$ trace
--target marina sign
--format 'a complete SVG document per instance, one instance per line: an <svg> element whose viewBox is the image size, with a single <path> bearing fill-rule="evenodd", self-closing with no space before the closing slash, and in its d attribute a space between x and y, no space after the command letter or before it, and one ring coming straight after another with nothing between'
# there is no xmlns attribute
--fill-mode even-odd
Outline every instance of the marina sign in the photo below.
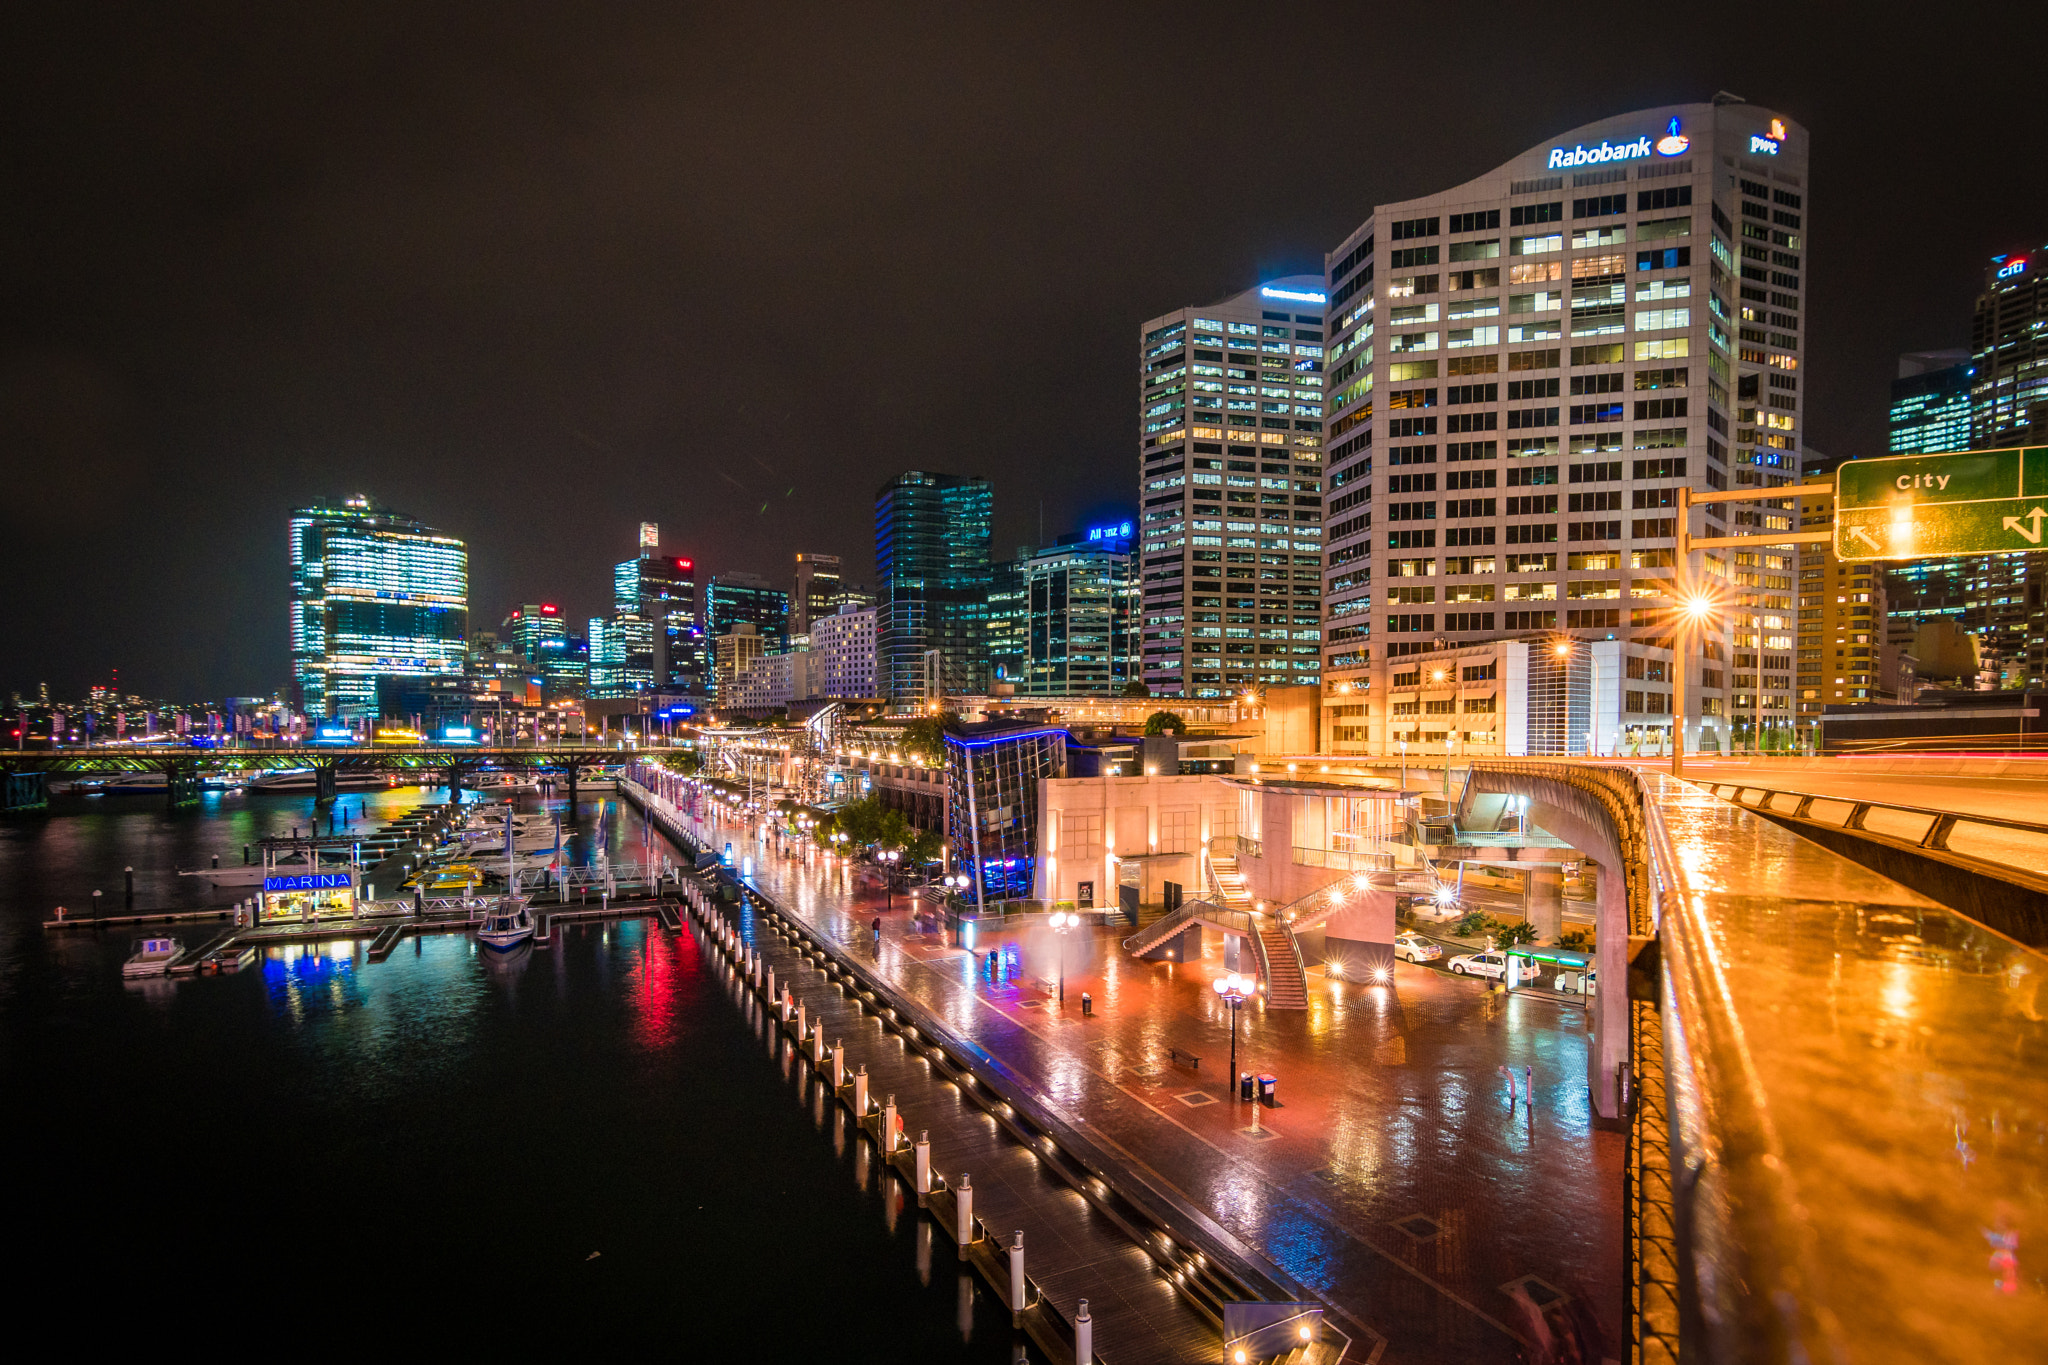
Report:
<svg viewBox="0 0 2048 1365"><path fill-rule="evenodd" d="M323 890L347 887L351 885L352 873L333 873L329 874L309 874L265 877L263 888L266 893Z"/></svg>
<svg viewBox="0 0 2048 1365"><path fill-rule="evenodd" d="M1843 560L1884 560L2010 552L2048 547L2042 535L2048 520L2048 446L1853 460L1840 465L1837 476L1834 553Z"/></svg>

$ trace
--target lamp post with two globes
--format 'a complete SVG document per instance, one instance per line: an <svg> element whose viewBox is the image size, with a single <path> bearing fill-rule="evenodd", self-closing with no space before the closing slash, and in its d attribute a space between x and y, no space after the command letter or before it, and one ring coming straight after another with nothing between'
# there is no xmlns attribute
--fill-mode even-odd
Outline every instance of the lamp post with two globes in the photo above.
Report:
<svg viewBox="0 0 2048 1365"><path fill-rule="evenodd" d="M1058 998L1061 1009L1064 1004L1064 944L1066 933L1080 924L1080 916L1075 912L1055 910L1049 917L1050 923L1058 941Z"/></svg>
<svg viewBox="0 0 2048 1365"><path fill-rule="evenodd" d="M1229 973L1213 980L1213 988L1231 1011L1231 1032L1229 1078L1233 1098L1239 1095L1239 1084L1236 1065L1237 1033L1237 1014L1249 995L1253 984L1250 979L1236 973Z"/></svg>

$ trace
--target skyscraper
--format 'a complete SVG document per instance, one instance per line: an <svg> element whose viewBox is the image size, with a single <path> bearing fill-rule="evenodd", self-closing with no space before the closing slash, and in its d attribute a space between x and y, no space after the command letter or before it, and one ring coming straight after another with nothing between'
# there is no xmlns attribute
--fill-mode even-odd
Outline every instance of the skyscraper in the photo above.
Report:
<svg viewBox="0 0 2048 1365"><path fill-rule="evenodd" d="M909 471L884 485L876 497L876 532L880 606L880 681L890 700L922 699L932 685L947 693L986 692L989 674L983 651L982 621L990 579L991 485L980 477ZM936 677L927 674L927 651L935 652Z"/></svg>
<svg viewBox="0 0 2048 1365"><path fill-rule="evenodd" d="M1016 692L1032 696L1115 695L1139 675L1137 583L1132 571L1132 524L1124 523L1063 537L1058 544L1021 557L1017 570L1022 592L1022 673Z"/></svg>
<svg viewBox="0 0 2048 1365"><path fill-rule="evenodd" d="M379 678L414 677L460 679L464 670L468 631L466 546L413 519L356 495L337 506L323 503L296 511L288 522L292 609L290 632L294 677L304 711L310 715L374 716Z"/></svg>
<svg viewBox="0 0 2048 1365"><path fill-rule="evenodd" d="M1139 355L1143 644L1142 679L1155 695L1218 696L1265 684L1314 683L1321 673L1322 437L1324 412L1323 281L1313 276L1278 279L1203 308L1183 308L1143 324Z"/></svg>
<svg viewBox="0 0 2048 1365"><path fill-rule="evenodd" d="M741 624L751 624L762 640L764 653L780 653L787 649L790 630L790 596L757 575L728 571L711 577L706 592L705 627L714 640L730 634Z"/></svg>
<svg viewBox="0 0 2048 1365"><path fill-rule="evenodd" d="M652 690L706 696L710 663L703 631L697 620L698 601L693 560L662 555L657 523L641 523L639 556L614 566L614 616L603 632L607 692L597 694L598 636L592 636L593 694L612 696Z"/></svg>
<svg viewBox="0 0 2048 1365"><path fill-rule="evenodd" d="M838 610L838 596L842 589L842 562L839 556L798 551L795 556L795 572L794 591L790 598L790 634L807 635L813 618L832 614Z"/></svg>
<svg viewBox="0 0 2048 1365"><path fill-rule="evenodd" d="M524 604L510 612L501 629L533 676L541 678L546 701L583 697L587 683L587 660L572 647L564 618L555 604Z"/></svg>
<svg viewBox="0 0 2048 1365"><path fill-rule="evenodd" d="M1922 449L1994 449L2048 442L2048 282L2048 247L2038 252L1998 255L1987 263L1984 288L1975 301L1967 363L1907 377L1908 366L1917 356L1902 357L1900 381L1894 385L1892 447L1898 453L1902 430L1914 435L1933 427L1942 439ZM2048 594L2048 551L1903 562L1889 567L1886 576L1891 599L1890 634L1894 643L1917 643L1922 626L1952 625L1975 636L1985 664L1998 670L2003 686L2037 686L2048 673L2048 624L2042 603ZM1959 403L1967 403L1967 440L1956 440ZM1902 427L1902 390L1912 383L1923 387L1905 396L1904 412L1915 424ZM1937 352L1928 354L1946 359L1959 353Z"/></svg>
<svg viewBox="0 0 2048 1365"><path fill-rule="evenodd" d="M1898 376L1892 383L1888 422L1888 452L1893 455L1958 451L1970 448L1972 368L1968 351L1955 349L1909 353L1899 357Z"/></svg>
<svg viewBox="0 0 2048 1365"><path fill-rule="evenodd" d="M1788 547L1696 551L1688 565L1674 564L1676 489L1777 488L1798 479L1808 151L1805 130L1767 109L1724 99L1624 114L1549 139L1461 187L1381 207L1327 256L1329 364L1326 713L1354 738L1337 752L1384 752L1395 713L1424 717L1423 742L1458 739L1460 720L1416 688L1393 693L1394 665L1412 655L1501 636L1621 639L1627 668L1669 662L1673 579L1719 588L1725 622L1688 650L1690 735L1726 744L1731 710L1753 715L1759 686L1767 727L1791 719L1794 555ZM1793 505L1699 507L1692 533L1705 536L1792 530Z"/></svg>
<svg viewBox="0 0 2048 1365"><path fill-rule="evenodd" d="M2036 444L2048 439L2048 315L2048 246L2036 252L1996 256L1987 265L1985 288L1976 301L1972 330L1972 446L1981 450Z"/></svg>

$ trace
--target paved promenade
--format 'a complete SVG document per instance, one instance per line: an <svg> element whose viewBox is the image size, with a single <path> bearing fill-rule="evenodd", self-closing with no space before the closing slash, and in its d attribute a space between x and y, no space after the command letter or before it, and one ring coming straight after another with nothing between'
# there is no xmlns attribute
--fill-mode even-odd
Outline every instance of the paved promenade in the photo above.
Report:
<svg viewBox="0 0 2048 1365"><path fill-rule="evenodd" d="M1311 1009L1269 1012L1248 1004L1238 1024L1239 1068L1279 1077L1279 1109L1237 1103L1229 1083L1230 1015L1208 984L1223 968L1215 941L1199 963L1141 963L1122 953L1115 930L1056 935L1040 926L952 944L904 893L889 901L867 871L793 843L764 842L737 825L706 826L706 843L751 858L754 884L862 957L956 1030L1035 1081L1073 1123L1330 1301L1358 1334L1360 1353L1389 1361L1507 1361L1521 1358L1530 1313L1518 1289L1539 1305L1567 1295L1600 1329L1606 1357L1621 1358L1621 1135L1594 1129L1585 1084L1585 1019L1579 1006L1531 996L1490 997L1478 984L1402 964L1391 987L1311 978ZM1200 1056L1194 1071L1172 1064L1169 1047ZM1058 981L1065 958L1065 1008L1043 987ZM1534 1072L1533 1105L1521 1081L1524 1067ZM1082 1017L1081 993L1092 997L1093 1016ZM1517 1072L1513 1096L1502 1066Z"/></svg>

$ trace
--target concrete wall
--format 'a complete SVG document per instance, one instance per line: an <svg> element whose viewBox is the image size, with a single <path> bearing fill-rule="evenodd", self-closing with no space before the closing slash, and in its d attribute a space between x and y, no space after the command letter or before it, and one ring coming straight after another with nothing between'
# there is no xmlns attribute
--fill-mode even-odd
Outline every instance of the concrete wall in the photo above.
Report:
<svg viewBox="0 0 2048 1365"><path fill-rule="evenodd" d="M1035 897L1044 900L1075 901L1081 881L1092 882L1094 905L1114 904L1120 858L1129 858L1139 870L1142 904L1160 904L1166 880L1182 883L1190 899L1200 897L1206 878L1201 862L1203 841L1236 829L1237 793L1218 776L1141 775L1106 778L1058 778L1042 780Z"/></svg>

